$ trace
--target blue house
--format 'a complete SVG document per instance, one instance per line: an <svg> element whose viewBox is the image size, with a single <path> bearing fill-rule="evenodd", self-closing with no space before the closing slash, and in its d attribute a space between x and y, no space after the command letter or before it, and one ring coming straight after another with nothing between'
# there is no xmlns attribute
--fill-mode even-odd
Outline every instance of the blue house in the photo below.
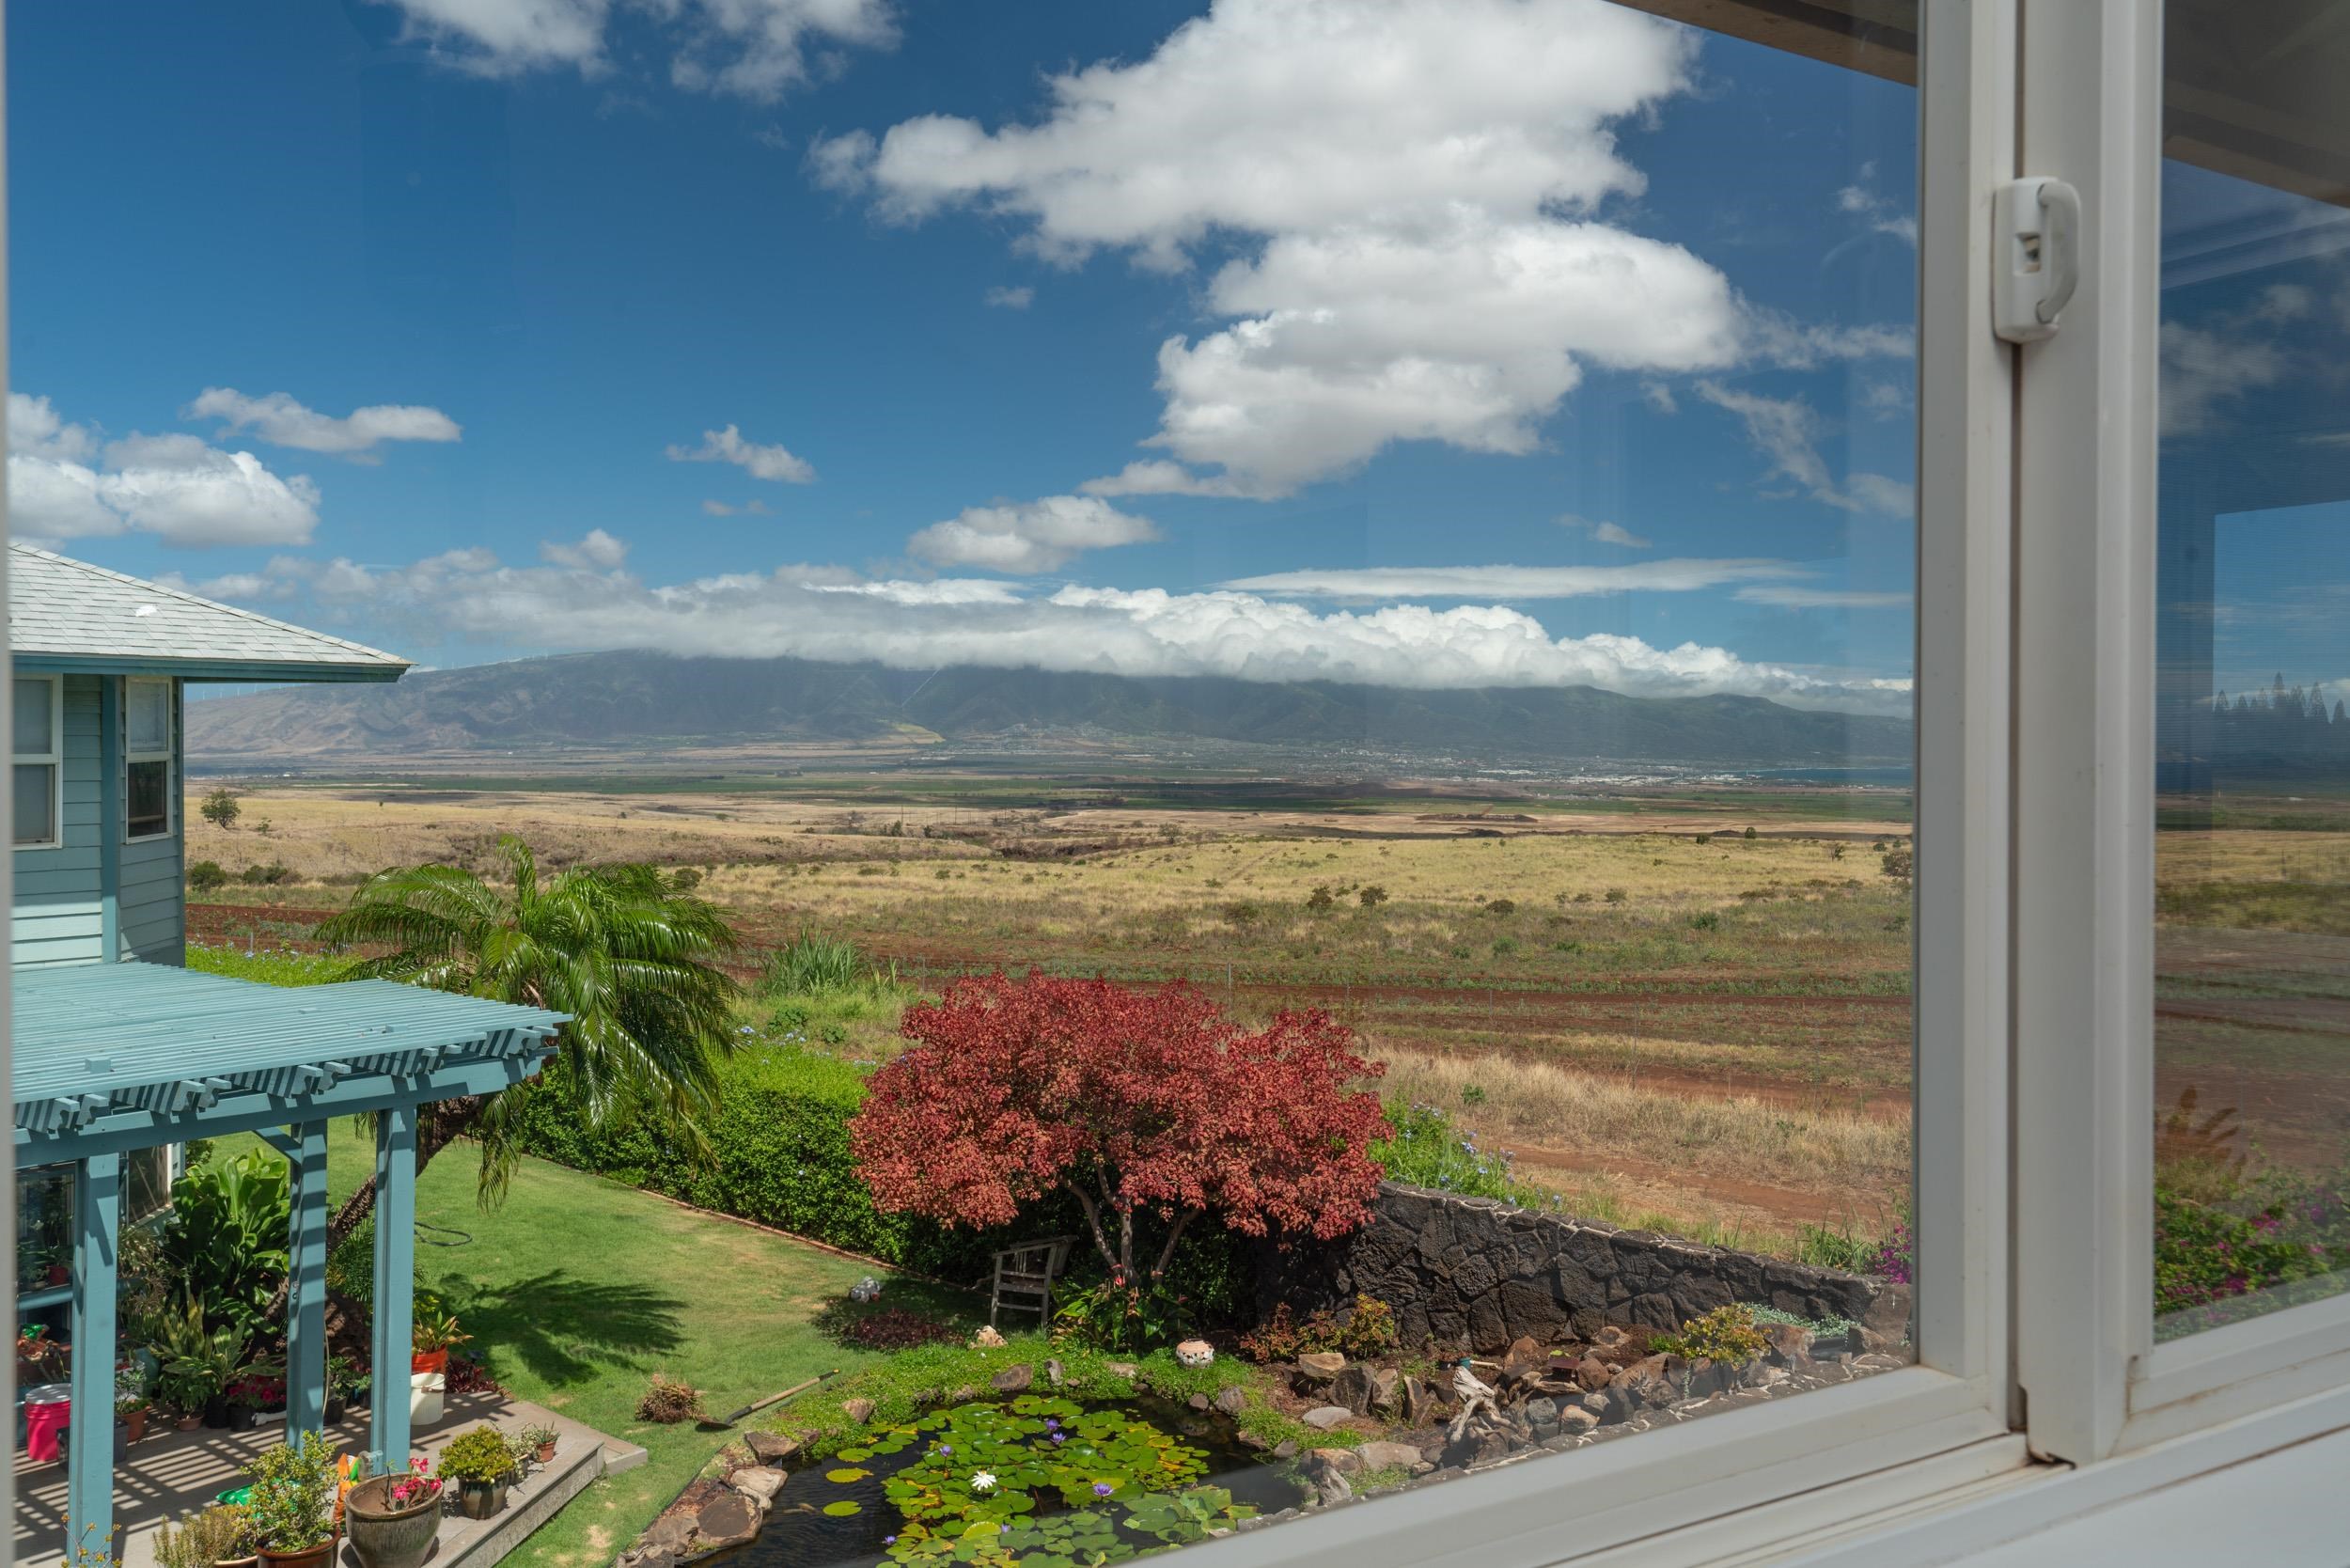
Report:
<svg viewBox="0 0 2350 1568"><path fill-rule="evenodd" d="M68 1542L102 1547L112 1534L116 1362L122 1353L116 1307L119 1228L167 1203L171 1149L192 1138L254 1131L288 1155L292 1181L287 1433L320 1429L325 1395L326 1131L330 1117L374 1112L378 1183L369 1462L403 1466L411 1450L406 1374L411 1352L415 1132L419 1105L498 1090L536 1074L564 1019L556 1013L375 980L285 990L184 969L182 710L186 685L203 682L391 682L409 667L396 656L23 545L9 546L12 675L12 1106L18 1189L18 1322L50 1327L71 1348Z"/></svg>

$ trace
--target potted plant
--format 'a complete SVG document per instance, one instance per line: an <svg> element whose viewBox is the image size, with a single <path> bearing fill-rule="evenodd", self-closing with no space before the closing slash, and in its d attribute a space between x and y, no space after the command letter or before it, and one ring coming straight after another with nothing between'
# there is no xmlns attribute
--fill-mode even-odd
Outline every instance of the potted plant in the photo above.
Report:
<svg viewBox="0 0 2350 1568"><path fill-rule="evenodd" d="M507 1489L516 1471L514 1457L506 1438L493 1427L482 1425L457 1436L443 1450L438 1466L444 1481L457 1482L461 1509L466 1515L479 1520L494 1515L504 1506Z"/></svg>
<svg viewBox="0 0 2350 1568"><path fill-rule="evenodd" d="M214 1504L184 1516L178 1530L165 1527L160 1528L152 1546L157 1568L230 1568L258 1562L249 1540L247 1515L242 1508Z"/></svg>
<svg viewBox="0 0 2350 1568"><path fill-rule="evenodd" d="M326 1382L323 1419L330 1424L339 1422L354 1401L353 1394L366 1384L354 1362L339 1355L330 1355L325 1369Z"/></svg>
<svg viewBox="0 0 2350 1568"><path fill-rule="evenodd" d="M551 1463L555 1456L559 1435L556 1428L542 1424L524 1426L520 1434L521 1440L528 1449L533 1462L541 1466Z"/></svg>
<svg viewBox="0 0 2350 1568"><path fill-rule="evenodd" d="M136 1443L144 1437L149 1417L150 1402L147 1396L134 1392L119 1394L116 1403L116 1413L124 1429L125 1443Z"/></svg>
<svg viewBox="0 0 2350 1568"><path fill-rule="evenodd" d="M470 1341L471 1336L460 1330L458 1319L452 1314L444 1316L437 1310L428 1315L420 1313L412 1329L412 1372L430 1373L445 1372L451 1348Z"/></svg>
<svg viewBox="0 0 2350 1568"><path fill-rule="evenodd" d="M297 1445L276 1444L259 1453L244 1470L251 1481L246 1507L262 1568L324 1568L333 1548L332 1505L337 1478L330 1450L317 1433L303 1433Z"/></svg>
<svg viewBox="0 0 2350 1568"><path fill-rule="evenodd" d="M202 1413L205 1424L219 1428L229 1424L226 1391L243 1363L243 1336L231 1325L207 1331L198 1304L189 1299L180 1310L159 1313L154 1325L156 1338L150 1347L159 1361L159 1385L168 1402L184 1414Z"/></svg>
<svg viewBox="0 0 2350 1568"><path fill-rule="evenodd" d="M230 1381L223 1390L222 1399L227 1430L238 1432L251 1430L258 1423L260 1414L274 1403L282 1409L282 1386L264 1373L248 1370Z"/></svg>
<svg viewBox="0 0 2350 1568"><path fill-rule="evenodd" d="M34 1324L21 1328L17 1343L17 1381L19 1387L64 1380L70 1372L70 1346L52 1337L44 1325Z"/></svg>
<svg viewBox="0 0 2350 1568"><path fill-rule="evenodd" d="M442 1480L430 1474L428 1461L416 1457L406 1473L382 1475L358 1482L344 1496L344 1532L362 1568L417 1568L432 1546L441 1514Z"/></svg>

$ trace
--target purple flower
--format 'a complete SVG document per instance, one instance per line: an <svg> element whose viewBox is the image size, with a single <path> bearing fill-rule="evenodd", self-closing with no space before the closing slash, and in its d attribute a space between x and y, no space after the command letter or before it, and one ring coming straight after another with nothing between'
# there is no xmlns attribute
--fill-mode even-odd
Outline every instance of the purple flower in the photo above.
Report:
<svg viewBox="0 0 2350 1568"><path fill-rule="evenodd" d="M942 1443L938 1448L937 1451L942 1454L948 1455L951 1455L954 1450L951 1445Z"/></svg>
<svg viewBox="0 0 2350 1568"><path fill-rule="evenodd" d="M1095 1497L1105 1497L1110 1496L1114 1489L1110 1483L1104 1482L1093 1482L1092 1490Z"/></svg>
<svg viewBox="0 0 2350 1568"><path fill-rule="evenodd" d="M1067 1441L1064 1434L1057 1431L1050 1434L1050 1440L1057 1445Z"/></svg>
<svg viewBox="0 0 2350 1568"><path fill-rule="evenodd" d="M885 1537L883 1544L885 1545L894 1545L899 1538L893 1534Z"/></svg>

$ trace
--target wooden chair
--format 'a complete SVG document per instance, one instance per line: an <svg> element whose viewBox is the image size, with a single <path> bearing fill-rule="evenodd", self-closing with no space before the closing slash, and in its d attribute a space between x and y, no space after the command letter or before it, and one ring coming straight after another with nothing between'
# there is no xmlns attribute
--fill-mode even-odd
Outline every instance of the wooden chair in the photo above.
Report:
<svg viewBox="0 0 2350 1568"><path fill-rule="evenodd" d="M1064 1235L1026 1243L995 1252L989 1320L991 1327L995 1325L999 1309L1008 1307L1020 1310L1038 1309L1041 1325L1049 1325L1052 1318L1052 1284L1064 1270L1076 1237Z"/></svg>

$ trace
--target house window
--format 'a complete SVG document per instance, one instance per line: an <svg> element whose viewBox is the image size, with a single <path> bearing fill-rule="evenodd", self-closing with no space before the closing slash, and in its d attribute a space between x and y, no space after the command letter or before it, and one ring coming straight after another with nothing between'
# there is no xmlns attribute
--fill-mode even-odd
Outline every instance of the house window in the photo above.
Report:
<svg viewBox="0 0 2350 1568"><path fill-rule="evenodd" d="M59 790L62 746L61 681L55 676L16 677L13 685L12 751L13 766L12 823L14 846L21 848L55 847L59 842Z"/></svg>
<svg viewBox="0 0 2350 1568"><path fill-rule="evenodd" d="M127 838L133 840L168 835L173 829L173 684L168 679L126 679L124 706Z"/></svg>

